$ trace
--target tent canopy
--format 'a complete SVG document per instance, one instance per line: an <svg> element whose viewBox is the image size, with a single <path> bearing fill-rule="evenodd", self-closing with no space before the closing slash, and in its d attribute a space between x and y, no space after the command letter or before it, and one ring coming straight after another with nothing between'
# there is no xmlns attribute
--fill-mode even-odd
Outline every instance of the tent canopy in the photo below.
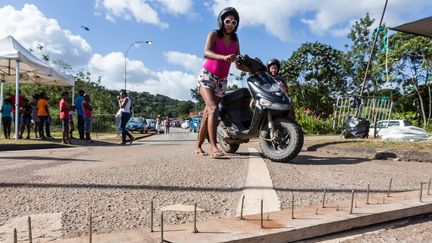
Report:
<svg viewBox="0 0 432 243"><path fill-rule="evenodd" d="M8 36L0 40L0 81L4 81L12 83L16 83L16 61L19 61L19 83L34 83L51 85L74 86L75 81L73 77L62 73L58 71L32 54L29 50L25 49L22 45L11 36Z"/></svg>
<svg viewBox="0 0 432 243"><path fill-rule="evenodd" d="M389 29L391 29L396 31L403 32L416 35L432 38L432 16L423 19L417 20L413 22L408 23L395 27Z"/></svg>

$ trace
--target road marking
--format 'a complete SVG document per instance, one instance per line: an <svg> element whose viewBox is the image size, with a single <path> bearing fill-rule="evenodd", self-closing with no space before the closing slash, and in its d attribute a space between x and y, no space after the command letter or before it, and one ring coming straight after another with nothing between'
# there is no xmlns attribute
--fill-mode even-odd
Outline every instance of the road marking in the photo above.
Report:
<svg viewBox="0 0 432 243"><path fill-rule="evenodd" d="M261 211L261 206L260 202L263 198L263 211L264 213L276 211L280 211L280 202L275 190L274 189L271 177L265 162L259 155L257 157L258 151L254 148L248 148L249 154L248 172L245 187L242 196L245 196L243 211L243 215L259 214ZM240 198L238 207L237 212L237 216L240 216L241 206L241 198Z"/></svg>

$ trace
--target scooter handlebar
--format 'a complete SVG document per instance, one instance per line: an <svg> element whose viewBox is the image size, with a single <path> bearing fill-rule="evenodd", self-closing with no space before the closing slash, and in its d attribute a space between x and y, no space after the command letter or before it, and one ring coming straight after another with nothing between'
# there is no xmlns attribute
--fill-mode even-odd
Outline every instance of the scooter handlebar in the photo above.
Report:
<svg viewBox="0 0 432 243"><path fill-rule="evenodd" d="M266 67L259 58L252 59L247 55L238 55L235 61L237 65L245 65L250 71L253 75L254 74L258 72L265 71L268 69Z"/></svg>

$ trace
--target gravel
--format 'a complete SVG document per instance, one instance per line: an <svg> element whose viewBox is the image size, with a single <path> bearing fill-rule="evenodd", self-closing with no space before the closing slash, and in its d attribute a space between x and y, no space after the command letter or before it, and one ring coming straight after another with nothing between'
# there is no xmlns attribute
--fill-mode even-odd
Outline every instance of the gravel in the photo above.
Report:
<svg viewBox="0 0 432 243"><path fill-rule="evenodd" d="M193 141L172 142L163 144L156 142L129 146L79 148L73 149L59 149L47 151L30 151L1 153L0 162L0 205L0 225L4 224L10 219L31 214L62 213L63 237L73 237L87 234L87 210L92 212L95 232L100 233L150 227L150 201L154 199L155 211L155 228L160 224L160 208L167 205L180 204L193 205L195 201L205 211L198 214L198 220L229 217L234 217L246 176L247 157L240 155L231 156L227 159L215 160L208 157L200 157L193 154ZM187 212L169 211L164 214L165 222L172 224L191 222L194 214ZM4 239L0 233L0 241Z"/></svg>
<svg viewBox="0 0 432 243"><path fill-rule="evenodd" d="M150 201L154 199L155 211L155 228L160 224L160 208L167 205L180 204L193 205L195 201L204 211L198 214L198 221L219 218L234 217L246 178L248 157L247 146L259 148L256 142L240 146L239 152L219 160L193 155L194 137L158 135L148 138L145 143L137 142L131 146L119 146L4 152L0 156L0 227L14 218L35 214L61 213L62 237L73 237L87 234L87 211L92 211L95 233L102 233L150 227ZM282 209L289 209L291 205L291 194L295 193L296 207L302 207L321 203L323 189L327 188L327 202L350 198L352 188L359 192L359 197L365 197L366 184L370 183L372 192L377 195L387 193L390 178L393 178L392 191L418 190L420 181L427 181L432 175L432 163L423 163L355 158L351 154L343 155L328 154L305 150L290 163L274 163L266 160ZM398 241L419 242L432 238L430 216L416 221L400 225L376 233L363 235L346 241L351 242L377 241L388 242ZM164 214L166 224L179 224L191 222L194 218L191 212L169 211ZM5 241L5 234L0 231L0 241ZM307 140L306 145L314 142Z"/></svg>

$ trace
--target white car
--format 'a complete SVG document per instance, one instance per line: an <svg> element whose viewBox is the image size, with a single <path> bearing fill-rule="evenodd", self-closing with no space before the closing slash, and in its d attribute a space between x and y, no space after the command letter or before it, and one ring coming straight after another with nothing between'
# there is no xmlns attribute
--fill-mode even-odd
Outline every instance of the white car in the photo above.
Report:
<svg viewBox="0 0 432 243"><path fill-rule="evenodd" d="M412 125L412 123L408 120L381 120L377 121L376 132L377 132L377 136L384 140L423 140L428 139L428 133L423 129ZM375 129L374 131L375 126L372 123L369 130L369 136L373 136Z"/></svg>

